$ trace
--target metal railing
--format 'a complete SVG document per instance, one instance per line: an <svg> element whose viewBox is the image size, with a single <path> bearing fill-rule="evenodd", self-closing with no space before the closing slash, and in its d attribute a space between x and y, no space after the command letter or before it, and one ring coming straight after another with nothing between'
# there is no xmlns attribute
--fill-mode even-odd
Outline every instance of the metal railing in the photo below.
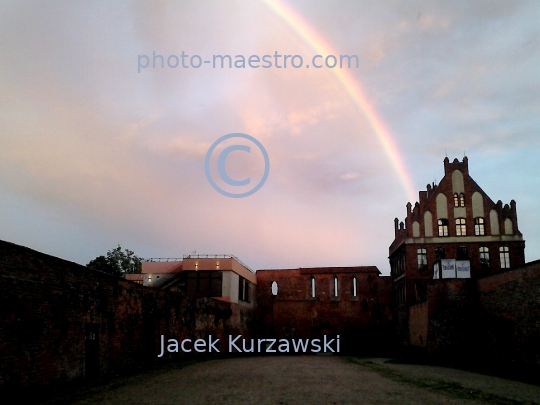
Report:
<svg viewBox="0 0 540 405"><path fill-rule="evenodd" d="M197 258L201 259L210 258L210 259L217 258L230 258L235 260L240 264L251 272L251 273L255 274L257 273L235 256L231 254L189 254L182 257L185 259L197 259Z"/></svg>
<svg viewBox="0 0 540 405"><path fill-rule="evenodd" d="M184 257L180 258L149 258L143 261L148 262L180 262L184 259L211 259L224 258L224 259L228 258L236 260L240 264L252 273L255 274L257 273L235 256L231 254L190 254L182 256Z"/></svg>

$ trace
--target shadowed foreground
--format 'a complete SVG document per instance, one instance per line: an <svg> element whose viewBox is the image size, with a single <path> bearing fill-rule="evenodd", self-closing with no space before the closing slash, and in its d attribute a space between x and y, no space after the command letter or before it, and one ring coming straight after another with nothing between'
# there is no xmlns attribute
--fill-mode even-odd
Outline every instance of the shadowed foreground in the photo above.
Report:
<svg viewBox="0 0 540 405"><path fill-rule="evenodd" d="M236 404L439 404L478 404L483 403L512 405L540 403L540 387L502 379L458 370L424 366L386 364L380 359L348 361L344 358L329 356L291 356L287 357L258 357L208 361L150 376L142 376L135 382L93 394L75 404Z"/></svg>

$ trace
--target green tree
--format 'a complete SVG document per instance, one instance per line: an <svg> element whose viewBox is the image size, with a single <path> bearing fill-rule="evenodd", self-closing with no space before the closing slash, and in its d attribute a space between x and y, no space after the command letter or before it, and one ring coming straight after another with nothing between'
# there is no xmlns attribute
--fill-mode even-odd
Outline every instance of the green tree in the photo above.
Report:
<svg viewBox="0 0 540 405"><path fill-rule="evenodd" d="M108 251L106 256L101 255L90 261L87 265L87 267L105 272L117 276L122 277L126 274L130 274L141 273L142 261L143 259L136 256L133 251L125 248L124 252L119 244L118 247Z"/></svg>

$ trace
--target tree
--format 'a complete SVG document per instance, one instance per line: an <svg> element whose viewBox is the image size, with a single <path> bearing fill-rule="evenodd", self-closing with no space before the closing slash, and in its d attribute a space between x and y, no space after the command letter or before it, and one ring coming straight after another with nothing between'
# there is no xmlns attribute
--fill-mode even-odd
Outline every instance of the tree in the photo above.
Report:
<svg viewBox="0 0 540 405"><path fill-rule="evenodd" d="M141 273L142 261L143 259L136 256L133 251L127 249L123 252L121 247L119 244L118 247L107 252L107 256L101 255L90 261L87 265L87 267L105 272L116 276L123 277L127 274L132 274Z"/></svg>

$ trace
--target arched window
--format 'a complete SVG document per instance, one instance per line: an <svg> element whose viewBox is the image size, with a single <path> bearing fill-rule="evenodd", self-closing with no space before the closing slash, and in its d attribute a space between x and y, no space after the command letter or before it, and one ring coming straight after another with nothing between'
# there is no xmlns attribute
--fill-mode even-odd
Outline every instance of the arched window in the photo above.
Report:
<svg viewBox="0 0 540 405"><path fill-rule="evenodd" d="M438 228L439 236L448 236L448 220L446 219L439 219L438 222Z"/></svg>
<svg viewBox="0 0 540 405"><path fill-rule="evenodd" d="M481 236L485 235L485 223L484 218L480 217L476 217L478 218L475 218L475 235L477 236Z"/></svg>
<svg viewBox="0 0 540 405"><path fill-rule="evenodd" d="M456 236L466 236L466 225L465 218L458 218L455 220L456 226Z"/></svg>
<svg viewBox="0 0 540 405"><path fill-rule="evenodd" d="M352 278L352 295L353 297L357 297L357 279L354 275Z"/></svg>
<svg viewBox="0 0 540 405"><path fill-rule="evenodd" d="M458 193L454 193L454 205L455 207L459 207L459 198Z"/></svg>
<svg viewBox="0 0 540 405"><path fill-rule="evenodd" d="M277 296L278 292L278 283L275 281L274 280L271 284L271 292L273 296Z"/></svg>
<svg viewBox="0 0 540 405"><path fill-rule="evenodd" d="M510 263L509 248L507 247L501 247L499 248L500 256L500 264L501 268L510 268Z"/></svg>
<svg viewBox="0 0 540 405"><path fill-rule="evenodd" d="M480 258L481 266L485 268L489 268L490 266L489 248L487 247L480 247L479 250L479 254Z"/></svg>
<svg viewBox="0 0 540 405"><path fill-rule="evenodd" d="M424 248L418 248L417 251L417 257L418 265L418 269L426 269L427 267L427 250Z"/></svg>
<svg viewBox="0 0 540 405"><path fill-rule="evenodd" d="M315 279L312 275L310 282L311 286L311 297L314 298L316 297L316 286Z"/></svg>
<svg viewBox="0 0 540 405"><path fill-rule="evenodd" d="M338 297L339 296L338 285L338 280L337 276L334 276L333 280L334 288L334 297Z"/></svg>
<svg viewBox="0 0 540 405"><path fill-rule="evenodd" d="M367 299L364 298L362 301L362 311L364 312L368 312L369 310L369 305Z"/></svg>
<svg viewBox="0 0 540 405"><path fill-rule="evenodd" d="M459 206L461 207L465 207L464 193L460 193L459 198Z"/></svg>

